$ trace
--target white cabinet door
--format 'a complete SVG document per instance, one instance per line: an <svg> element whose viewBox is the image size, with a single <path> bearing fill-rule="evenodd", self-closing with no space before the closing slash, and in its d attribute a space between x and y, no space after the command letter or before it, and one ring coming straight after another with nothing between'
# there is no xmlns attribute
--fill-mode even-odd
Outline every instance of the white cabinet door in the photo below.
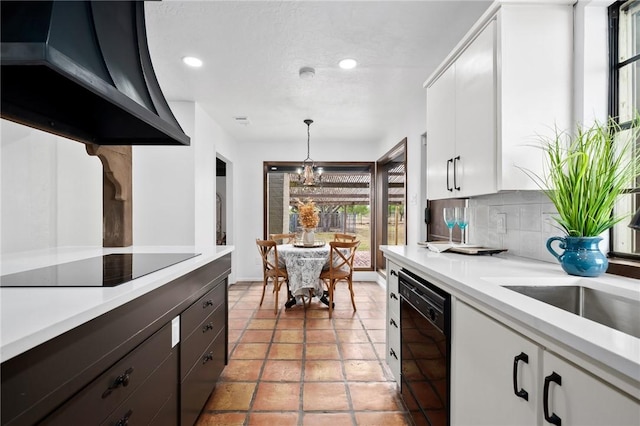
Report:
<svg viewBox="0 0 640 426"><path fill-rule="evenodd" d="M584 371L549 352L545 351L543 361L543 378L544 382L541 386L543 395L548 393L548 417L557 416L563 426L580 426L599 425L618 426L640 425L640 404ZM543 421L543 425L553 424L547 421Z"/></svg>
<svg viewBox="0 0 640 426"><path fill-rule="evenodd" d="M535 344L464 303L457 301L455 305L452 322L452 347L451 424L459 426L472 425L476 426L485 425L497 426L502 425L536 425L536 411L539 406L538 366L541 349ZM514 365L517 390L527 392L527 399L516 395L514 388ZM523 361L521 353L527 356L527 362Z"/></svg>
<svg viewBox="0 0 640 426"><path fill-rule="evenodd" d="M453 177L452 162L455 152L455 64L447 69L427 90L427 168L426 172L427 178L427 198L434 199L453 197Z"/></svg>
<svg viewBox="0 0 640 426"><path fill-rule="evenodd" d="M550 2L504 2L486 22L478 23L479 33L452 53L427 82L427 198L432 199L467 197L505 190L524 190L537 189L536 185L520 168L524 168L540 173L543 162L542 151L533 146L538 142L537 135L552 135L555 125L560 129L571 129L571 107L573 28L573 7L568 4L545 4ZM455 160L455 185L461 190L454 190L452 164L447 160ZM454 191L447 191L447 164L449 164L449 188Z"/></svg>
<svg viewBox="0 0 640 426"><path fill-rule="evenodd" d="M401 347L400 342L400 306L398 282L398 272L401 270L399 266L387 260L387 288L386 343L386 361L399 386L400 382L400 375L401 371L400 354Z"/></svg>
<svg viewBox="0 0 640 426"><path fill-rule="evenodd" d="M494 19L461 54L455 63L455 115L456 155L454 159L454 195L459 196L471 196L497 192L496 173L496 64L495 53L496 23Z"/></svg>

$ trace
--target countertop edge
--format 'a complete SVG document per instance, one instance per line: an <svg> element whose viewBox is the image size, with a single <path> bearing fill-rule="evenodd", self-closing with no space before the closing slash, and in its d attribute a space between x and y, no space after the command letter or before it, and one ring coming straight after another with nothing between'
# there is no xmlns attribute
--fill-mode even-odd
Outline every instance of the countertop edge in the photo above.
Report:
<svg viewBox="0 0 640 426"><path fill-rule="evenodd" d="M446 259L469 268L471 264L483 261L478 257L470 258L464 255L440 253L420 255L418 260L414 251L399 250L397 246L379 246L389 260L408 266L428 275L450 287L443 289L454 294L463 301L472 301L497 315L501 316L521 325L542 338L561 344L596 362L609 367L629 380L637 388L640 382L640 339L625 334L566 312L554 307L502 288L499 284L493 284L495 291L490 288L492 284L485 280L485 285L478 285L479 276L466 282L454 273L449 274L441 268L448 262L437 263L442 259ZM531 265L539 268L541 277L551 277L557 268L557 278L569 277L557 265L520 258L514 259L504 257L501 262L509 262L513 260L514 269L521 264ZM607 334L616 335L616 339L627 343L625 351L604 342ZM571 324L562 326L552 321L554 317L560 317ZM432 265L425 264L425 255L439 260ZM537 315L532 312L537 311Z"/></svg>
<svg viewBox="0 0 640 426"><path fill-rule="evenodd" d="M217 260L234 251L234 246L216 246L212 247L130 247L118 249L110 248L104 249L102 253L157 252L196 252L200 255L112 288L0 288L0 328L0 362L4 362L64 333L123 305L203 266ZM35 298L42 297L55 304L55 298L73 294L73 292L83 292L93 300L99 301L82 306L74 306L74 310L66 315L58 314L56 320L49 322L44 318L38 318L37 308L25 304L25 295ZM14 330L16 322L34 316L37 324L22 332ZM23 305L19 314L16 305ZM64 305L59 309L67 309Z"/></svg>

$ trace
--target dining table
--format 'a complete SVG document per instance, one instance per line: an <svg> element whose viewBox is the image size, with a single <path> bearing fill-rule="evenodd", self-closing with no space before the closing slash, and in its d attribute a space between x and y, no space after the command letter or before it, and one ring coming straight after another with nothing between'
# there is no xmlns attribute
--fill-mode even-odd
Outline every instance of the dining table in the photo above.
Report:
<svg viewBox="0 0 640 426"><path fill-rule="evenodd" d="M324 287L320 277L322 270L329 267L329 263L330 245L326 243L315 243L317 244L307 246L300 244L283 244L277 246L278 256L278 260L280 264L286 267L289 279L289 288L293 296L307 297L312 296L322 297Z"/></svg>

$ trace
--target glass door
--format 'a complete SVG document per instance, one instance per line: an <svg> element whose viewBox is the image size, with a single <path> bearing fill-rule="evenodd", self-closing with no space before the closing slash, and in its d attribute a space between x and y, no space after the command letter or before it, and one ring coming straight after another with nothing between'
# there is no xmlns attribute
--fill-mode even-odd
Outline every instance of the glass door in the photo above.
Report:
<svg viewBox="0 0 640 426"><path fill-rule="evenodd" d="M376 248L381 245L405 245L406 239L406 138L378 160L376 165L378 203L377 216ZM381 250L376 250L376 269L381 271L385 269L385 260Z"/></svg>
<svg viewBox="0 0 640 426"><path fill-rule="evenodd" d="M313 201L318 212L319 222L315 230L315 238L324 241L332 241L336 233L348 234L356 237L360 244L356 253L354 265L356 270L373 270L373 264L371 207L374 191L373 179L375 164L368 162L316 162L317 166L323 169L322 176L317 184L307 186L302 184L298 171L301 163L285 162L264 162L264 231L265 239L269 234L296 233L301 239L302 231L299 219L298 207L300 202Z"/></svg>

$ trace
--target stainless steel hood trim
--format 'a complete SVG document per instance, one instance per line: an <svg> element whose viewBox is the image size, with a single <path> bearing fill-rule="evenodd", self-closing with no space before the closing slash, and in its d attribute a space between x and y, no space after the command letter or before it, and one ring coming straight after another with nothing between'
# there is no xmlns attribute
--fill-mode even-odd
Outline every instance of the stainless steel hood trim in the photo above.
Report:
<svg viewBox="0 0 640 426"><path fill-rule="evenodd" d="M35 14L50 12L45 23L50 27L34 31L39 35L2 32L0 61L1 69L0 115L4 118L79 141L103 145L190 145L189 137L185 135L167 104L156 79L147 45L143 2L2 2L0 4L3 28L7 19L27 19L20 24L29 28L33 23L29 18L29 7L37 9ZM58 27L65 24L65 14L71 9L70 15L87 17L89 21L78 26L83 36L76 47L73 35L67 35L68 28ZM96 49L87 54L86 46ZM57 43L68 44L59 49ZM77 57L80 53L91 57ZM26 8L27 12L14 12ZM36 19L41 25L44 19ZM15 40L23 36L25 41Z"/></svg>

